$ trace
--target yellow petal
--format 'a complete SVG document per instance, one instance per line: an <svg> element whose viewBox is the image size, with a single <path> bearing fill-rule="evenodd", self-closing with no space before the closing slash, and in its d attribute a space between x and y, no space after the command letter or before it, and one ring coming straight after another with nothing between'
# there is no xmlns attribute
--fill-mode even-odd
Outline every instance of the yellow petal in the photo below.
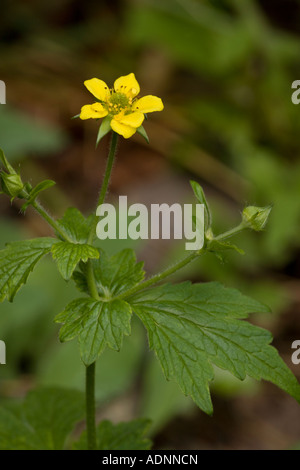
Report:
<svg viewBox="0 0 300 470"><path fill-rule="evenodd" d="M99 103L95 103L91 105L86 105L81 108L80 119L84 120L89 119L96 119L101 118L107 115L108 113L106 109Z"/></svg>
<svg viewBox="0 0 300 470"><path fill-rule="evenodd" d="M133 98L138 95L140 91L140 87L133 73L121 77L117 79L114 83L114 87L115 91L119 93L123 93L130 98Z"/></svg>
<svg viewBox="0 0 300 470"><path fill-rule="evenodd" d="M164 108L164 106L161 99L155 96L149 95L148 95L141 98L134 102L132 108L133 110L137 110L143 113L146 113L158 111L162 111Z"/></svg>
<svg viewBox="0 0 300 470"><path fill-rule="evenodd" d="M115 119L112 119L111 124L111 126L112 130L121 135L125 138L129 138L136 132L136 128L134 127L128 126L124 124L123 124Z"/></svg>
<svg viewBox="0 0 300 470"><path fill-rule="evenodd" d="M118 116L116 116L116 120L117 120L122 124L136 128L140 127L142 124L144 120L144 114L140 112L136 112L126 115L122 115L118 120Z"/></svg>
<svg viewBox="0 0 300 470"><path fill-rule="evenodd" d="M93 79L87 80L83 83L89 91L98 99L101 101L107 101L108 97L110 96L110 92L108 87L106 83L105 82L101 80L96 78L91 78Z"/></svg>

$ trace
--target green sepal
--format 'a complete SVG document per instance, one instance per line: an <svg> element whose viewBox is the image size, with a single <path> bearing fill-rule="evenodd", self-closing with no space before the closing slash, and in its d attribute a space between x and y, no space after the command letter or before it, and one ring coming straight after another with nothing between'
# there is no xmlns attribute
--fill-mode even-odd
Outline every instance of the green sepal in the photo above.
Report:
<svg viewBox="0 0 300 470"><path fill-rule="evenodd" d="M96 148L97 148L99 143L104 136L108 134L111 130L111 124L110 126L111 121L111 117L110 116L106 116L102 121L100 126L99 129L96 142Z"/></svg>
<svg viewBox="0 0 300 470"><path fill-rule="evenodd" d="M16 197L18 197L23 190L25 188L20 176L16 173L10 174L8 174L2 171L0 173L1 190L2 195L3 193L9 196L12 200Z"/></svg>
<svg viewBox="0 0 300 470"><path fill-rule="evenodd" d="M0 147L0 160L6 171L11 174L16 174L16 172L12 166L11 166L6 158L2 149Z"/></svg>
<svg viewBox="0 0 300 470"><path fill-rule="evenodd" d="M144 127L143 126L142 124L138 129L137 127L137 133L141 135L146 141L149 145L149 138L147 133Z"/></svg>
<svg viewBox="0 0 300 470"><path fill-rule="evenodd" d="M244 225L253 230L258 231L263 231L268 220L270 213L272 209L272 205L268 205L270 206L263 207L249 206L244 209L242 214L243 220Z"/></svg>

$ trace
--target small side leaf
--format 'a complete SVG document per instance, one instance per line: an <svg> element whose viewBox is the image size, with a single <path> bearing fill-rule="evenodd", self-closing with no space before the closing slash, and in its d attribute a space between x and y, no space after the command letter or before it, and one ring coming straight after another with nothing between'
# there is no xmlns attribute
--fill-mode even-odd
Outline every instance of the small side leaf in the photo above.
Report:
<svg viewBox="0 0 300 470"><path fill-rule="evenodd" d="M135 254L132 249L126 249L110 257L104 251L100 249L100 256L98 260L92 261L97 289L100 296L116 296L136 285L144 279L143 263L141 262L137 263ZM86 266L81 263L78 271L74 272L73 278L79 290L88 294L88 288L86 280Z"/></svg>
<svg viewBox="0 0 300 470"><path fill-rule="evenodd" d="M205 208L205 231L207 231L211 226L212 219L210 210L206 199L205 194L201 186L196 182L192 180L191 179L190 183L196 198L200 204L204 204Z"/></svg>
<svg viewBox="0 0 300 470"><path fill-rule="evenodd" d="M96 248L91 245L65 242L59 242L53 245L51 250L53 259L56 261L59 270L62 276L65 280L69 280L71 277L76 267L80 261L86 262L91 258L95 259L99 258L99 252Z"/></svg>
<svg viewBox="0 0 300 470"><path fill-rule="evenodd" d="M58 225L66 232L70 239L77 243L87 243L88 239L90 233L93 216L93 214L86 219L83 215L77 208L68 208L65 213L63 217L57 221Z"/></svg>
<svg viewBox="0 0 300 470"><path fill-rule="evenodd" d="M214 239L210 241L209 241L207 245L207 251L209 251L217 254L221 254L225 251L231 250L235 250L239 254L243 255L245 254L244 250L229 242L221 241Z"/></svg>
<svg viewBox="0 0 300 470"><path fill-rule="evenodd" d="M25 284L30 273L34 268L40 258L49 253L52 247L57 241L56 239L44 237L46 238L37 238L33 240L30 240L15 242L8 244L6 248L0 251L0 301L3 301L7 297L9 301L13 301L15 295L23 284Z"/></svg>
<svg viewBox="0 0 300 470"><path fill-rule="evenodd" d="M46 190L52 187L56 184L55 181L51 180L44 180L36 185L35 188L31 189L30 193L29 194L29 198L25 204L24 204L21 209L23 213L31 203L34 202L37 197L41 192Z"/></svg>
<svg viewBox="0 0 300 470"><path fill-rule="evenodd" d="M102 301L97 301L87 298L81 299L77 299L69 304L64 311L55 318L55 322L63 323L60 333L60 339L62 342L69 341L77 337L79 341L82 360L87 366L94 362L107 346L114 350L121 350L124 335L129 335L131 331L131 318L132 312L129 304L122 300Z"/></svg>

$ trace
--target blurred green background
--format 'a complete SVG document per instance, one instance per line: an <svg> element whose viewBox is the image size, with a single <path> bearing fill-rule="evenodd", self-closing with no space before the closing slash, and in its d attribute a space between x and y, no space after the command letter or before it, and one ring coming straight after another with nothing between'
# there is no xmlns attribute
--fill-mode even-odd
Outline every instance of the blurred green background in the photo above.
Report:
<svg viewBox="0 0 300 470"><path fill-rule="evenodd" d="M154 203L192 202L189 178L203 184L214 215L215 232L235 226L244 206L275 204L267 230L261 234L248 233L235 240L247 253L243 256L229 252L222 263L211 254L184 270L177 279L189 278L195 281L218 280L270 305L273 313L252 320L272 331L275 345L293 372L300 378L300 367L291 363L291 343L300 337L300 176L299 107L291 103L292 82L300 78L300 0L127 0L104 1L54 0L50 3L33 0L2 0L0 24L0 77L7 85L7 105L0 105L0 144L9 160L21 168L23 179L36 183L45 177L57 180L57 186L43 194L42 201L56 217L62 216L68 206L76 206L85 213L93 210L103 171L109 141L105 139L95 153L97 122L72 120L83 105L94 101L83 85L85 79L99 77L111 85L118 76L134 72L141 86L142 93L163 97L165 112L151 115L146 125L150 140L150 146L139 136L121 142L109 197L112 202L125 193L131 202ZM98 416L118 421L144 415L153 420L152 435L156 448L191 449L290 448L300 443L300 410L296 403L273 386L249 381L241 383L218 370L213 388L215 411L213 419L207 417L182 395L175 384L167 383L148 348L143 328L137 322L121 353L107 351L99 361L97 376ZM83 389L84 370L75 344L59 344L53 318L76 293L72 285L62 281L50 259L44 259L13 303L0 304L0 338L6 342L8 363L0 369L0 398L21 397L38 384L59 385ZM23 217L18 202L12 204L2 195L0 206L0 246L8 241L51 234L51 230L30 210ZM144 259L147 272L151 274L184 254L184 244L153 240L136 244L117 241L104 244L108 251L115 252L129 245L135 247L139 261Z"/></svg>

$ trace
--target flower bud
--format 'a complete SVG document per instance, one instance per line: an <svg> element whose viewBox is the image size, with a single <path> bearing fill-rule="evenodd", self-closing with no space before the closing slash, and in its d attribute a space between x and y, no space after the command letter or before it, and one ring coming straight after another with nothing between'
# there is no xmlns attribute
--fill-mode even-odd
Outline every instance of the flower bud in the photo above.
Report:
<svg viewBox="0 0 300 470"><path fill-rule="evenodd" d="M242 214L243 222L245 226L252 229L256 231L262 231L266 224L270 213L272 209L272 206L260 207L253 206L249 206L244 209Z"/></svg>
<svg viewBox="0 0 300 470"><path fill-rule="evenodd" d="M4 172L0 172L0 178L1 188L3 192L4 193L13 198L17 197L20 194L24 187L24 185L22 181L20 176L16 173L10 174L8 174Z"/></svg>

